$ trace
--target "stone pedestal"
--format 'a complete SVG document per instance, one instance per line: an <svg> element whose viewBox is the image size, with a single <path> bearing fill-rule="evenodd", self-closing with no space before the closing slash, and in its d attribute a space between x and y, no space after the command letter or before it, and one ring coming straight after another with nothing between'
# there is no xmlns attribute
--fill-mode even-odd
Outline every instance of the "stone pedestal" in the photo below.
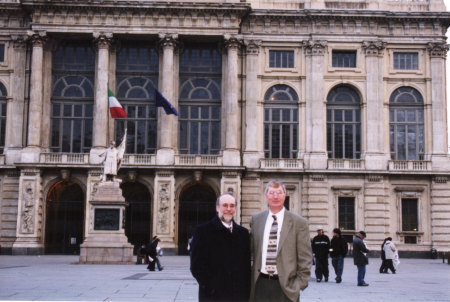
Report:
<svg viewBox="0 0 450 302"><path fill-rule="evenodd" d="M80 247L80 263L114 264L117 263L133 263L133 246L129 243L124 231L124 222L125 208L127 204L123 196L120 187L120 181L112 181L100 182L93 185L87 220L88 223L86 239Z"/></svg>

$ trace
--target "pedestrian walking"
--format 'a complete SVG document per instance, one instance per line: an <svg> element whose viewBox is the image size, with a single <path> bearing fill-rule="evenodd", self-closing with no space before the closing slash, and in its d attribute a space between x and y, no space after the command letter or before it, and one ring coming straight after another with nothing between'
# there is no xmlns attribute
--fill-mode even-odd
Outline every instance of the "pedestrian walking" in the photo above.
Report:
<svg viewBox="0 0 450 302"><path fill-rule="evenodd" d="M333 237L331 241L330 248L330 256L332 259L332 265L334 269L336 276L336 283L342 283L342 277L344 265L344 259L348 252L348 244L341 235L341 231L338 227L333 230Z"/></svg>
<svg viewBox="0 0 450 302"><path fill-rule="evenodd" d="M365 282L366 265L368 265L368 259L367 255L366 255L369 251L363 241L366 237L366 233L364 231L360 231L355 237L353 244L353 255L354 263L357 267L357 286L369 286L369 284Z"/></svg>
<svg viewBox="0 0 450 302"><path fill-rule="evenodd" d="M393 261L398 253L397 249L392 241L392 237L388 237L387 239L386 237L386 242L384 243L383 248L385 255L385 263L386 263L384 271L386 273L388 273L388 269L391 270L392 274L396 274L396 269L394 268Z"/></svg>
<svg viewBox="0 0 450 302"><path fill-rule="evenodd" d="M328 282L329 274L328 261L328 257L330 246L330 242L329 237L325 235L322 226L318 226L317 231L318 235L313 238L312 243L312 250L315 257L315 273L317 282L321 282L323 277L325 280L325 282Z"/></svg>
<svg viewBox="0 0 450 302"><path fill-rule="evenodd" d="M382 260L379 271L381 273L387 273L387 266L385 254L384 248L384 244L385 244L389 237L387 239L386 237L381 245L381 260Z"/></svg>

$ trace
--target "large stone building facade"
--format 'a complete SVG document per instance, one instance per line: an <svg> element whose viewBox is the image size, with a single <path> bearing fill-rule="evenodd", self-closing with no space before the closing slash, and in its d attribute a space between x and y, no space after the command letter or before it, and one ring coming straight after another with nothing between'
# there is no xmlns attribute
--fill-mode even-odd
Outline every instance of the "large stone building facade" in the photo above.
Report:
<svg viewBox="0 0 450 302"><path fill-rule="evenodd" d="M120 140L126 126L128 130L127 150L120 170L123 194L129 205L120 215L121 223L110 227L126 234L130 243L138 247L157 234L168 251L184 255L195 225L211 218L215 211L215 199L222 193L231 192L239 202L236 220L247 227L252 214L267 207L263 192L266 182L275 178L285 182L287 189L286 207L308 219L312 237L317 226L322 225L328 234L338 226L349 239L357 230L366 230L368 245L377 250L384 237L391 236L402 252L425 256L432 249L450 251L450 161L447 150L446 89L445 65L448 48L445 33L450 23L450 16L441 0L326 0L128 1L55 1L13 0L0 2L0 226L1 253L24 254L47 253L77 253L87 235L106 231L98 227L91 200L102 173L101 156L111 140ZM111 119L108 109L108 87L113 91L128 114L128 119ZM179 111L179 116L166 115L161 108L155 108L155 89L159 90Z"/></svg>

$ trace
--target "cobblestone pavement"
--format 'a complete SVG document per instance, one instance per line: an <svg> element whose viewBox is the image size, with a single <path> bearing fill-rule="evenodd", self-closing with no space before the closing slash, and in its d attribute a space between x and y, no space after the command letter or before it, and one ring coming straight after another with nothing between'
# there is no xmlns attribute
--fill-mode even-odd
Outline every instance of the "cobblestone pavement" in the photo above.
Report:
<svg viewBox="0 0 450 302"><path fill-rule="evenodd" d="M0 256L0 301L156 301L160 302L171 301L181 302L197 300L198 285L189 272L189 258L184 256L167 256L160 258L164 266L164 271L148 272L145 265L85 265L75 264L78 260L78 256ZM330 282L315 283L313 266L310 286L301 294L301 301L349 301L376 302L424 301L450 301L450 265L442 263L442 260L419 259L402 259L397 274L379 274L378 269L381 261L377 259L371 259L366 274L366 281L371 285L367 287L356 287L356 269L351 258L346 258L342 284L334 283L334 273L330 263Z"/></svg>

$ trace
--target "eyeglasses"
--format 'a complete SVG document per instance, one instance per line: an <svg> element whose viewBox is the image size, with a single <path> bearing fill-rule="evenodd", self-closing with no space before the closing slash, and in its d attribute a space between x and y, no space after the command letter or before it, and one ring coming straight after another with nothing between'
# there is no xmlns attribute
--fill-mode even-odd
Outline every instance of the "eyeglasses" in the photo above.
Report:
<svg viewBox="0 0 450 302"><path fill-rule="evenodd" d="M272 196L277 195L283 195L286 193L282 191L271 191L267 193L269 194L268 195Z"/></svg>

